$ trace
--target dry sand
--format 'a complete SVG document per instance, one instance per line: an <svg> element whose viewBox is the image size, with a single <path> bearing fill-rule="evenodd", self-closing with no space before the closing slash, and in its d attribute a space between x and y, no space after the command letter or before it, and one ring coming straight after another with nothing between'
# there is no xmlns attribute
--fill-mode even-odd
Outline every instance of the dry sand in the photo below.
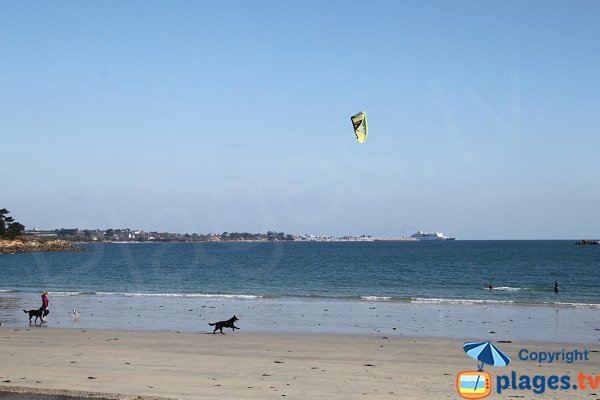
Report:
<svg viewBox="0 0 600 400"><path fill-rule="evenodd" d="M462 351L462 341L450 339L367 336L268 334L230 333L223 335L159 332L134 332L43 328L33 328L25 330L0 329L0 399L5 391L16 390L63 395L68 391L120 394L124 399L139 396L190 399L198 398L237 399L457 399L455 380L458 371L474 369L476 362ZM516 373L534 375L571 374L574 381L579 371L600 375L600 356L592 346L567 345L500 343L501 348L514 359L510 366L485 368L491 375ZM570 350L575 348L592 350L589 361L575 364L557 363L542 366L516 359L521 348L539 351ZM493 392L490 398L517 397L527 399L553 398L584 399L600 399L600 386L597 390L546 391L542 396L529 391L510 390L500 395ZM33 392L31 396L13 395L15 399L37 398Z"/></svg>

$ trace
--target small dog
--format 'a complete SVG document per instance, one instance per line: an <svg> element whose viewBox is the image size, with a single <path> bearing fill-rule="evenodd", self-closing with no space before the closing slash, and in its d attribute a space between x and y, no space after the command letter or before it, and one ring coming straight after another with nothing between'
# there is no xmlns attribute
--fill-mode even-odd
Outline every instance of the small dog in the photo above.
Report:
<svg viewBox="0 0 600 400"><path fill-rule="evenodd" d="M214 334L218 329L223 334L224 334L222 330L224 328L232 328L233 332L235 332L235 329L241 329L234 325L234 322L240 320L234 315L233 317L225 321L221 321L214 323L209 323L210 326L215 326L213 333Z"/></svg>
<svg viewBox="0 0 600 400"><path fill-rule="evenodd" d="M80 311L77 309L73 309L72 314L73 321L74 320L78 320L80 317Z"/></svg>
<svg viewBox="0 0 600 400"><path fill-rule="evenodd" d="M40 309L30 310L24 310L23 309L24 313L29 313L29 322L32 323L31 319L35 316L34 324L35 323L37 323L38 318L42 321L40 322L45 322L44 317L45 317L49 314L49 310L45 310L45 312L41 307Z"/></svg>

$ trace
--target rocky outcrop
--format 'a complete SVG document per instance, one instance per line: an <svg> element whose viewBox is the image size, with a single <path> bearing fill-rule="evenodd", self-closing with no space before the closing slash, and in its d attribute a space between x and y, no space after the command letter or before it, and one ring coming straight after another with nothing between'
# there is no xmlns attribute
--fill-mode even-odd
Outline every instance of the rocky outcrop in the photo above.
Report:
<svg viewBox="0 0 600 400"><path fill-rule="evenodd" d="M17 240L0 240L0 253L32 252L68 251L81 251L85 249L73 245L67 241L61 240L49 240L45 241L35 240L15 239Z"/></svg>
<svg viewBox="0 0 600 400"><path fill-rule="evenodd" d="M576 245L600 245L600 240L584 240L586 239L579 241L574 244Z"/></svg>

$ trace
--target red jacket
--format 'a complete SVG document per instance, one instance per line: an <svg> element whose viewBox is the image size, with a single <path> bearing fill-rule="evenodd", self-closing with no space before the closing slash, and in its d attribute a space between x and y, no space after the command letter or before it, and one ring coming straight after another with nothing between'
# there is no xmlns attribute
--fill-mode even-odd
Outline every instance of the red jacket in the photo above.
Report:
<svg viewBox="0 0 600 400"><path fill-rule="evenodd" d="M42 296L43 308L48 308L49 302L48 296L46 295L44 295Z"/></svg>

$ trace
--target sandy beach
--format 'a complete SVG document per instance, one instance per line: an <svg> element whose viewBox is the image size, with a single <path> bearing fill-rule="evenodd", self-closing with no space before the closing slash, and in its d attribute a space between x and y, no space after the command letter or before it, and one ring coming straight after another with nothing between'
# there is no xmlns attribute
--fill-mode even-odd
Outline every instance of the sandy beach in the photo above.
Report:
<svg viewBox="0 0 600 400"><path fill-rule="evenodd" d="M0 334L0 398L16 390L53 394L68 394L74 392L120 395L124 399L138 396L186 399L210 398L231 399L273 399L282 397L296 399L337 398L344 399L433 399L458 398L455 383L457 372L476 369L476 363L463 352L462 341L453 339L389 337L378 335L346 336L342 335L231 333L225 334L113 331L33 327L29 329L1 329ZM509 367L487 367L495 386L494 375L515 371L520 375L571 375L574 382L579 371L595 375L600 369L598 346L510 343L500 343L501 348L514 359ZM518 360L517 355L522 348L534 351L590 350L589 360L569 364L562 362L541 365L531 361ZM508 390L500 395L492 391L492 397L516 396L527 399L550 398L588 399L600 397L598 390L547 391L540 395L527 390Z"/></svg>

